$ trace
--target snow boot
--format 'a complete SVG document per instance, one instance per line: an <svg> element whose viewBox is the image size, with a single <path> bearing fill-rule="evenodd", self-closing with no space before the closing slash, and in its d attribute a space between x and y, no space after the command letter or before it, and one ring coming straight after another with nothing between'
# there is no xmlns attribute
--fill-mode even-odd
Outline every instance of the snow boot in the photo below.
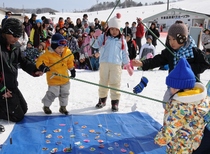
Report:
<svg viewBox="0 0 210 154"><path fill-rule="evenodd" d="M99 100L95 107L96 108L101 109L99 108L103 108L106 104L106 101L107 97L103 97L105 98L99 98Z"/></svg>
<svg viewBox="0 0 210 154"><path fill-rule="evenodd" d="M44 105L43 109L46 115L47 114L52 114L52 112L49 107L45 106Z"/></svg>
<svg viewBox="0 0 210 154"><path fill-rule="evenodd" d="M5 131L5 129L3 125L0 125L0 133Z"/></svg>
<svg viewBox="0 0 210 154"><path fill-rule="evenodd" d="M119 100L111 100L111 105L112 105L111 109L113 112L117 112L119 110L118 106L119 102Z"/></svg>
<svg viewBox="0 0 210 154"><path fill-rule="evenodd" d="M63 114L68 115L69 112L66 110L66 106L60 106L59 112Z"/></svg>

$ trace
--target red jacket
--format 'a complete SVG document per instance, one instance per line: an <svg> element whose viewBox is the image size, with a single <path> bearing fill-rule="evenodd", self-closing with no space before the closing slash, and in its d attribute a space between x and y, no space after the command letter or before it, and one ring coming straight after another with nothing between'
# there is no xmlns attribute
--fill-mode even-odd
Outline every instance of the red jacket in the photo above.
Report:
<svg viewBox="0 0 210 154"><path fill-rule="evenodd" d="M136 33L136 37L140 37L141 39L144 35L144 28L143 24L138 24Z"/></svg>

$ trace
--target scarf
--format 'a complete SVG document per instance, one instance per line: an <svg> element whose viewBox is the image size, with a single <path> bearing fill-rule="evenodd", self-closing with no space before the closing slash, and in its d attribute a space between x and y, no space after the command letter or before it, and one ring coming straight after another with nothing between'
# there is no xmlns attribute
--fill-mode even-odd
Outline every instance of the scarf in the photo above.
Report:
<svg viewBox="0 0 210 154"><path fill-rule="evenodd" d="M174 52L174 65L175 67L178 62L180 58L184 58L188 59L190 58L194 58L193 49L191 48L196 47L197 47L197 46L194 40L191 36L188 36L188 39L184 46L181 47L178 51Z"/></svg>

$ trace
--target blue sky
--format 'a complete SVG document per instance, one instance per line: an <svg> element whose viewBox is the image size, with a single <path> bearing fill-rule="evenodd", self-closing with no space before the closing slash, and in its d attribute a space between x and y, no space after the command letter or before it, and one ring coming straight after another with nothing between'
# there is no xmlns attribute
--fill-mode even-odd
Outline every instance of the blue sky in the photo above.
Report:
<svg viewBox="0 0 210 154"><path fill-rule="evenodd" d="M5 7L24 8L34 8L32 9L44 7L49 7L58 11L71 12L76 9L77 10L81 10L89 8L93 5L97 3L97 0L14 0L1 0L0 7ZM137 2L142 2L144 5L146 1L148 3L158 1L160 0L133 0ZM103 2L109 1L111 2L116 0L98 0L98 3ZM161 1L166 2L166 0L161 0ZM121 0L122 3L125 0Z"/></svg>

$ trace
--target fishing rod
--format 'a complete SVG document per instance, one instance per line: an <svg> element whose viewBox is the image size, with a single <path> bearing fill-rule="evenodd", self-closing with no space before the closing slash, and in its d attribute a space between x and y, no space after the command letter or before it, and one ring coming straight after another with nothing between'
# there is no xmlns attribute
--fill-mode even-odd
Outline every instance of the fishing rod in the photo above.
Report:
<svg viewBox="0 0 210 154"><path fill-rule="evenodd" d="M108 86L106 86L92 82L83 80L81 79L75 78L69 77L71 76L67 76L60 74L56 73L52 73L52 77L50 78L53 78L55 76L59 76L65 78L70 78L70 79L85 83L93 85L100 87L103 87L104 88L113 90L128 94L139 97L144 98L150 100L151 100L162 103L162 104L166 104L167 103L160 100L155 99L153 98L140 95L137 95L137 94L122 90L118 89Z"/></svg>

